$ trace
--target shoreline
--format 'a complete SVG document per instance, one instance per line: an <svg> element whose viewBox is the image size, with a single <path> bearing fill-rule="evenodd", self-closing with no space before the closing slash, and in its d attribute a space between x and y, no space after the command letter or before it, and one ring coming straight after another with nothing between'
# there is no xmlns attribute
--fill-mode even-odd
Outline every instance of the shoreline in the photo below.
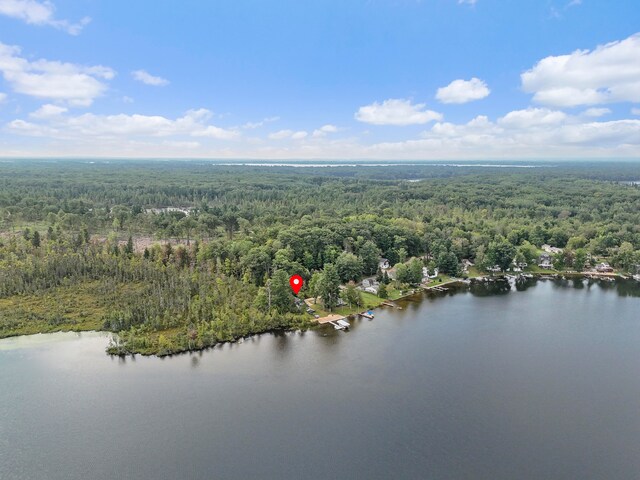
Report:
<svg viewBox="0 0 640 480"><path fill-rule="evenodd" d="M578 278L596 280L607 278L613 281L623 280L639 282L632 278L617 273L583 272L551 272L547 273L537 272L524 272L516 274L506 273L495 275L483 275L475 277L461 278L453 278L435 285L429 286L420 285L409 292L393 300L381 299L378 305L369 307L370 311L386 307L402 309L401 305L394 305L399 301L406 300L420 293L446 293L446 291L437 290L437 287L470 285L473 281L484 282L492 280L500 280L504 281L524 275L531 275L530 279L540 280L547 279ZM327 325L317 323L315 319L309 319L305 328L295 327L274 329L256 332L240 337L229 340L220 341L213 344L180 351L163 353L159 352L126 352L118 353L109 351L112 340L119 333L106 330L86 329L64 329L52 331L10 335L0 338L0 341L21 338L32 338L42 335L48 335L70 333L81 335L83 333L93 333L110 337L105 352L108 356L121 357L140 355L144 357L154 357L162 358L205 351L228 344L238 344L249 338L265 334L283 334L291 332L301 332L319 329ZM347 318L354 319L361 316L358 312L343 315Z"/></svg>

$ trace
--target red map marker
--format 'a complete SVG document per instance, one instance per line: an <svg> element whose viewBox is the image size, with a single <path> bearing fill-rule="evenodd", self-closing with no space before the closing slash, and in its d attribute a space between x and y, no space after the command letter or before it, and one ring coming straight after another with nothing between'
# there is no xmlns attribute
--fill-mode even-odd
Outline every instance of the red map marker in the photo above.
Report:
<svg viewBox="0 0 640 480"><path fill-rule="evenodd" d="M301 276L300 276L296 274L290 277L290 285L294 293L297 295L302 287L304 282Z"/></svg>

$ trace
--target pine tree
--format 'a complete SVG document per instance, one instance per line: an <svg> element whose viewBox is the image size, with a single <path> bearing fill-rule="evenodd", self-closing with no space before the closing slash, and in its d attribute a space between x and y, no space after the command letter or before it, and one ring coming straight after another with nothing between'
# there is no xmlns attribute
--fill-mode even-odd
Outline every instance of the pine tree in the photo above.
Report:
<svg viewBox="0 0 640 480"><path fill-rule="evenodd" d="M128 239L127 243L124 250L126 255L130 256L133 254L134 250L134 245L132 237L133 236L129 236Z"/></svg>
<svg viewBox="0 0 640 480"><path fill-rule="evenodd" d="M32 246L36 248L39 248L41 244L41 241L39 232L36 229L36 232L35 230L31 239Z"/></svg>

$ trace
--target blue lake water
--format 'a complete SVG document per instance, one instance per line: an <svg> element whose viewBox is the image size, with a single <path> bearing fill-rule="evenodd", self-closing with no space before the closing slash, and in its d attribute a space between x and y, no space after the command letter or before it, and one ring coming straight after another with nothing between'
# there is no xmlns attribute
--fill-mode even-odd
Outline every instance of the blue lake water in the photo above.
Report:
<svg viewBox="0 0 640 480"><path fill-rule="evenodd" d="M640 478L640 286L636 283L564 282L547 280L515 285L493 284L442 296L423 296L404 303L404 310L376 310L376 319L356 321L348 333L325 329L307 332L260 336L195 354L162 359L140 357L121 359L105 356L106 335L97 333L41 335L0 340L0 479L212 479L352 478L505 479L633 479Z"/></svg>

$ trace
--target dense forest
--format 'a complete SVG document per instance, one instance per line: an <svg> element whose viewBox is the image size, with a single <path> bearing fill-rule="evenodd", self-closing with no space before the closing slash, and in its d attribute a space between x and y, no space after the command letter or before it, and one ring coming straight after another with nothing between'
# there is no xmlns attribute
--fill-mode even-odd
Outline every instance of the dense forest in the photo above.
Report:
<svg viewBox="0 0 640 480"><path fill-rule="evenodd" d="M295 300L287 281L294 272L305 278L304 296L318 297L327 310L333 310L339 302L361 303L353 283L372 275L388 285L378 266L381 256L396 266L393 287L401 290L421 282L423 265L450 276L462 276L461 260L473 262L478 273L495 266L507 271L515 260L534 269L543 244L563 249L553 257L554 270L580 270L598 261L607 261L621 273L636 273L640 259L640 163L539 163L532 169L523 164L510 167L419 165L316 167L233 166L209 162L73 161L0 161L0 337L66 329L102 329L117 332L109 352L166 354L200 348L259 332L308 327L313 319Z"/></svg>

